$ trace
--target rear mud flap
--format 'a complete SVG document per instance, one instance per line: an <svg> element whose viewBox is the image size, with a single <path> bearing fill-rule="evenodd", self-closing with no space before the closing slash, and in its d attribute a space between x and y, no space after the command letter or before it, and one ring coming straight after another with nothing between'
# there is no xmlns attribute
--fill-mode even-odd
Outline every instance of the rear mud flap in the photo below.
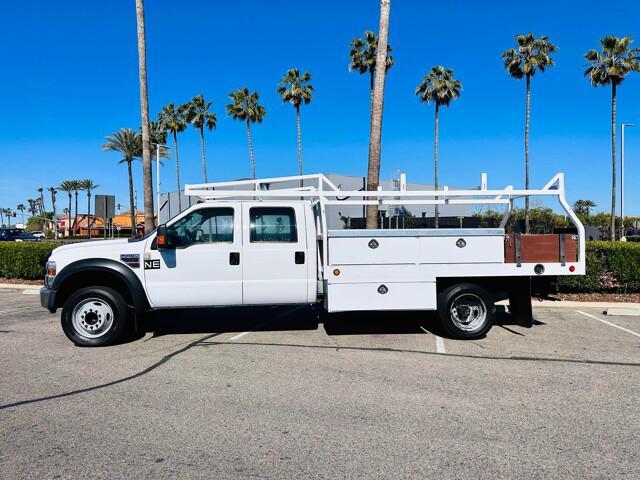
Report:
<svg viewBox="0 0 640 480"><path fill-rule="evenodd" d="M523 278L513 279L514 283L509 293L509 310L513 320L519 325L524 327L531 328L533 325L533 321L531 297L531 281L530 277L521 277Z"/></svg>

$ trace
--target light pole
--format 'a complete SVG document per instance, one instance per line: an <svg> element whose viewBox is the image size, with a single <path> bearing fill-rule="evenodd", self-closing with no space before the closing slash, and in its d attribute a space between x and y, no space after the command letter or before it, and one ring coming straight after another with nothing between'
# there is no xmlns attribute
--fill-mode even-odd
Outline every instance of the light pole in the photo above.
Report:
<svg viewBox="0 0 640 480"><path fill-rule="evenodd" d="M156 221L159 225L160 205L160 152L161 148L166 148L166 145L153 143L156 147L156 191L157 197L156 201L157 209L157 216Z"/></svg>
<svg viewBox="0 0 640 480"><path fill-rule="evenodd" d="M621 240L625 241L624 220L624 184L625 150L625 127L630 127L635 126L635 124L629 123L621 123L621 171L620 175L621 187L621 227Z"/></svg>

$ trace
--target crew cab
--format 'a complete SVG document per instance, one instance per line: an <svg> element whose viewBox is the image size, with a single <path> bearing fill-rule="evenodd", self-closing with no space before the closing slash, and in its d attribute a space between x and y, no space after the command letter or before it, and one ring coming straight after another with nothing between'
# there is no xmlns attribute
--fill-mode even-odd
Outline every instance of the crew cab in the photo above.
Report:
<svg viewBox="0 0 640 480"><path fill-rule="evenodd" d="M510 298L512 314L531 321L531 279L584 274L584 229L564 200L563 177L559 176L542 190L516 191L510 188L504 190L438 191L409 191L343 192L322 175L301 176L186 186L185 192L201 200L143 238L96 241L62 246L54 250L47 264L45 284L41 291L41 304L52 313L62 307L61 323L64 332L76 345L95 346L111 344L121 336L127 324L148 311L158 309L252 305L318 304L328 312L380 310L436 310L449 335L470 340L485 335L493 324L496 299ZM509 214L513 200L524 195L556 195L576 225L578 234L533 236L505 233L505 227L486 229L326 230L326 208L345 202L388 204L455 201L504 203Z"/></svg>

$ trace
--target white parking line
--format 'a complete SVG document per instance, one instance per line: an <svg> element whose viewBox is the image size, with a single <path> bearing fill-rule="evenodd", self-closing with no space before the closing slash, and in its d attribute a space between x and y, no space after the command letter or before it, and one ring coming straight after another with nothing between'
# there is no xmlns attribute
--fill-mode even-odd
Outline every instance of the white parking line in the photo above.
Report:
<svg viewBox="0 0 640 480"><path fill-rule="evenodd" d="M621 330L637 337L640 337L640 333L630 330L605 320L579 310L576 310L576 312L598 321L605 324Z"/></svg>
<svg viewBox="0 0 640 480"><path fill-rule="evenodd" d="M43 308L38 305L39 306L33 306L23 307L12 309L0 311L0 314L8 313L18 311L29 309L39 308Z"/></svg>
<svg viewBox="0 0 640 480"><path fill-rule="evenodd" d="M240 338L252 332L250 331L245 331L230 338L230 340L235 340Z"/></svg>
<svg viewBox="0 0 640 480"><path fill-rule="evenodd" d="M437 353L446 353L445 344L444 345L444 340L443 338L436 335L435 334L436 345L436 349ZM421 325L420 327L425 333L429 334L430 332L423 327Z"/></svg>

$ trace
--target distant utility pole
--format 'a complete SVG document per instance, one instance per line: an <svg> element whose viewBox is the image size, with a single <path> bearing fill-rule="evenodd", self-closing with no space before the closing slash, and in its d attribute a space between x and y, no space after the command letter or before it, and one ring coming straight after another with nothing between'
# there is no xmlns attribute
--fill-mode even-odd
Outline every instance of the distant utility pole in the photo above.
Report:
<svg viewBox="0 0 640 480"><path fill-rule="evenodd" d="M621 123L621 169L620 173L621 191L621 240L625 239L624 222L624 179L625 157L625 127L632 127L636 124L628 123Z"/></svg>

